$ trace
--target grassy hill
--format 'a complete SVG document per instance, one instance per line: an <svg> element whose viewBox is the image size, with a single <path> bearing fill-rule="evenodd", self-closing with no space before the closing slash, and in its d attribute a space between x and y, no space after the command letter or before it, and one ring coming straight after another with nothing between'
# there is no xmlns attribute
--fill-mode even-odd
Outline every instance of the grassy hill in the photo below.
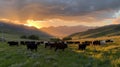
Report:
<svg viewBox="0 0 120 67"><path fill-rule="evenodd" d="M116 25L110 25L101 27L94 29L90 29L84 32L81 32L70 35L70 37L77 38L75 39L88 38L93 38L107 36L115 36L120 35L120 24Z"/></svg>
<svg viewBox="0 0 120 67"><path fill-rule="evenodd" d="M52 49L51 51L49 48L44 48L44 45L42 45L38 47L38 51L37 52L33 51L33 52L26 50L26 47L21 45L17 47L16 46L12 47L8 46L8 44L4 43L0 43L0 67L120 67L120 37L116 38L113 38L114 42L115 43L111 43L101 46L88 46L85 51L78 50L78 45L72 44L74 45L69 45L69 47L63 52L60 50L56 52Z"/></svg>
<svg viewBox="0 0 120 67"><path fill-rule="evenodd" d="M0 21L0 37L1 37L3 32L4 35L2 35L6 38L11 38L9 39L13 38L11 39L16 38L17 39L18 38L22 35L33 35L31 34L37 35L41 38L47 38L52 37L50 35L42 31L41 31L38 29L34 27L28 27L21 25L12 24L8 23L3 23L5 22Z"/></svg>

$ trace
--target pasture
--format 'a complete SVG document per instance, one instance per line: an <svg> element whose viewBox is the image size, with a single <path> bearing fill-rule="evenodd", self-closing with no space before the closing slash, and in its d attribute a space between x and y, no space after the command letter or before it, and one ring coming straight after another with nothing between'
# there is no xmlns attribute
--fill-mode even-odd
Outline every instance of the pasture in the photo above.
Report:
<svg viewBox="0 0 120 67"><path fill-rule="evenodd" d="M88 46L85 51L78 50L78 45L74 44L70 44L68 48L66 49L64 50L66 51L58 50L56 53L53 48L51 51L49 48L44 48L44 45L39 45L38 47L38 51L36 52L37 51L32 51L32 52L27 50L26 47L26 46L21 45L17 47L18 46L11 46L13 47L8 46L8 44L0 42L0 67L120 67L120 37L117 37L113 38L115 42L113 43L109 43L105 45L99 46Z"/></svg>

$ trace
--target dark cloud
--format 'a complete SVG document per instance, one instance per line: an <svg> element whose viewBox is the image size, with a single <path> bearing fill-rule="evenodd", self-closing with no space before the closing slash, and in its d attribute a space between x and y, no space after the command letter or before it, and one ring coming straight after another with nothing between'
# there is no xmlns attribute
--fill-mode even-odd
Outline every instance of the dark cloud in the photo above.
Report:
<svg viewBox="0 0 120 67"><path fill-rule="evenodd" d="M69 19L76 20L87 19L88 21L88 19L92 21L93 19L90 19L91 17L93 18L97 18L95 19L94 20L98 19L99 20L100 20L108 18L111 18L114 12L120 8L120 0L0 0L0 10L1 8L0 12L1 16L0 17L3 18L7 18L20 20L33 19L40 20L44 20L54 18L58 18L66 20L71 20Z"/></svg>

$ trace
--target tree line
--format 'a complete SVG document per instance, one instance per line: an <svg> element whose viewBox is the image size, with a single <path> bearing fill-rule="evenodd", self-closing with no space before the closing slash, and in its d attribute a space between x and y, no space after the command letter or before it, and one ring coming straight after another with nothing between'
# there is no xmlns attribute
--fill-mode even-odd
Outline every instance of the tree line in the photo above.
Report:
<svg viewBox="0 0 120 67"><path fill-rule="evenodd" d="M28 39L35 40L39 40L40 39L38 35L23 35L19 38L24 39Z"/></svg>

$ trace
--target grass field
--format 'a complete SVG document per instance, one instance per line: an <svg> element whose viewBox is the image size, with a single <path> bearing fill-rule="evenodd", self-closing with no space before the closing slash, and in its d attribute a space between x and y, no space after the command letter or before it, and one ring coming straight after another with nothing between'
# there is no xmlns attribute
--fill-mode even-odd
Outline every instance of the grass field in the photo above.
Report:
<svg viewBox="0 0 120 67"><path fill-rule="evenodd" d="M120 67L120 38L118 37L119 38L115 37L117 38L113 38L115 42L114 43L110 43L103 46L88 46L86 50L82 51L77 49L77 45L73 44L75 45L69 45L69 49L68 47L64 52L60 50L56 52L53 50L48 49L50 48L44 48L44 46L42 45L38 47L38 51L37 52L33 51L34 52L28 51L27 51L25 46L21 46L21 44L18 48L17 46L12 47L8 46L8 44L0 42L0 67Z"/></svg>

